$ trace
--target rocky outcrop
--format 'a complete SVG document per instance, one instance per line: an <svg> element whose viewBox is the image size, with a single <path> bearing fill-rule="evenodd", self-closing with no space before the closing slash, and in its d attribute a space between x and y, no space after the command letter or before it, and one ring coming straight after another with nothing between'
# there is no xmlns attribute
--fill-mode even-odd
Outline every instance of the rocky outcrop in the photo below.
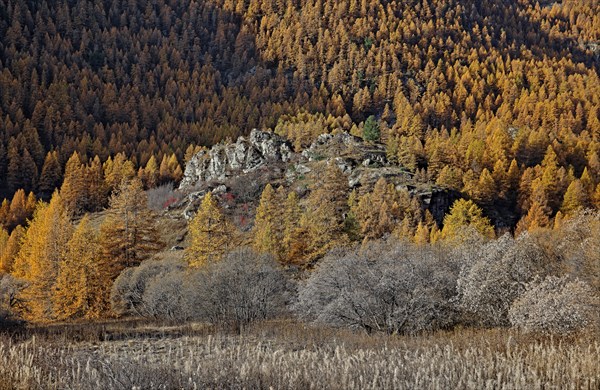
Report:
<svg viewBox="0 0 600 390"><path fill-rule="evenodd" d="M248 137L241 137L234 143L226 145L219 144L209 150L198 153L186 166L185 175L179 188L188 194L182 202L183 214L187 219L192 217L201 198L210 190L218 196L230 191L246 202L252 202L260 196L260 192L266 183L274 181L286 182L301 196L307 192L306 180L323 168L320 162L325 161L336 164L347 177L349 189L362 188L368 191L381 178L394 185L399 190L406 190L413 196L418 198L424 210L429 210L440 225L444 215L453 203L460 195L432 185L428 183L419 183L411 172L402 166L388 161L385 148L382 144L370 143L345 132L321 135L306 149L301 153L294 153L286 140L271 132L261 131L254 129ZM250 187L259 189L256 193L245 189ZM253 195L249 197L241 194L249 191Z"/></svg>
<svg viewBox="0 0 600 390"><path fill-rule="evenodd" d="M254 129L248 138L240 136L235 143L225 145L223 144L216 145L208 151L201 151L190 160L186 166L184 177L179 188L183 190L188 190L203 182L222 181L232 176L253 171L270 161L278 161L285 162L289 160L292 154L291 145L281 137L273 133Z"/></svg>

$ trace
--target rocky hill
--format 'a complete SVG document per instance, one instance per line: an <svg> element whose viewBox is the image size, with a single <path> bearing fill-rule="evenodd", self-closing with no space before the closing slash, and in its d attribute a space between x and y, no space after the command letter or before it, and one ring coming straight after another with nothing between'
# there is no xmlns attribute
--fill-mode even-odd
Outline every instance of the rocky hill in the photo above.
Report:
<svg viewBox="0 0 600 390"><path fill-rule="evenodd" d="M184 176L178 189L187 195L183 202L184 216L189 219L193 214L199 199L208 191L220 194L232 193L250 203L257 201L261 191L267 183L293 188L301 197L307 193L312 176L318 173L323 161L336 164L348 179L348 191L356 189L360 192L369 191L381 177L394 184L398 190L405 189L413 196L418 197L423 208L429 210L439 224L458 194L419 180L414 174L405 168L388 160L384 145L365 141L346 132L341 132L320 135L308 148L299 153L294 152L291 143L282 137L272 132L253 129L248 137L240 137L233 143L216 145L210 149L199 152L186 165Z"/></svg>

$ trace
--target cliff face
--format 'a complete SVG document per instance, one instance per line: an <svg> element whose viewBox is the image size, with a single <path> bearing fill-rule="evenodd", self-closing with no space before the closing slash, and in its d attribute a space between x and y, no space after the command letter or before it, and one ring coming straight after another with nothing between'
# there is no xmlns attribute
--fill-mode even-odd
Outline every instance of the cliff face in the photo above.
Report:
<svg viewBox="0 0 600 390"><path fill-rule="evenodd" d="M403 167L388 161L384 145L366 142L359 138L344 132L333 134L324 134L318 137L313 144L301 153L294 153L288 141L274 133L253 129L248 137L239 137L235 143L217 145L207 151L201 151L188 162L179 190L189 193L188 202L184 215L188 218L193 215L194 206L205 192L226 192L229 186L255 186L262 187L273 180L297 188L306 187L305 179L309 174L314 174L321 161L336 164L347 177L349 190L369 191L382 176L399 189L405 189L420 199L422 205L432 213L437 222L441 224L444 215L458 195L427 183L418 182L412 173Z"/></svg>
<svg viewBox="0 0 600 390"><path fill-rule="evenodd" d="M235 143L224 145L217 145L208 151L201 151L190 160L186 166L183 180L180 185L180 189L188 190L204 182L222 181L232 176L252 172L266 163L278 161L285 162L290 159L292 152L290 144L280 137L273 133L253 129L248 139L240 136Z"/></svg>

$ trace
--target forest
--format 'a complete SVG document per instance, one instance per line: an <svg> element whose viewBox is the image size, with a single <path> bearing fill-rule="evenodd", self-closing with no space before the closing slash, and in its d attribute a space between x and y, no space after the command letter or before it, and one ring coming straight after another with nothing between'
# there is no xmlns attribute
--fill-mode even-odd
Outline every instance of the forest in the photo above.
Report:
<svg viewBox="0 0 600 390"><path fill-rule="evenodd" d="M464 388L483 387L534 388L597 388L600 315L600 1L486 0L60 0L7 0L0 3L0 235L0 388ZM225 178L178 188L191 163L250 135L253 130L277 135L297 160L268 163L249 173L240 168ZM358 166L374 175L368 185L352 185L338 157L324 140L338 140L363 161ZM437 193L449 202L440 217L435 215L422 195ZM380 151L385 164L369 158Z"/></svg>
<svg viewBox="0 0 600 390"><path fill-rule="evenodd" d="M560 210L565 195L587 207L597 207L599 194L600 81L598 77L600 21L598 1L567 1L549 4L530 1L340 1L263 0L158 2L154 1L8 1L0 5L0 187L9 200L19 188L46 200L62 181L67 161L77 151L83 163L91 163L97 155L101 164L121 153L139 170L153 157L156 163L173 158L182 166L196 148L235 138L253 128L286 128L286 121L301 125L289 137L304 140L338 128L350 131L372 115L382 127L381 136L392 158L412 170L422 171L430 181L461 192L475 201L501 226L513 228L523 216L545 225Z"/></svg>

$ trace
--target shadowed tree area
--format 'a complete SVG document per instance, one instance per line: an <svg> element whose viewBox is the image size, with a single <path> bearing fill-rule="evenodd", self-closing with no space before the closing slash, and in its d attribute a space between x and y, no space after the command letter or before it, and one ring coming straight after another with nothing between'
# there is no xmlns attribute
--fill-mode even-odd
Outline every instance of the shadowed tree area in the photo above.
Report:
<svg viewBox="0 0 600 390"><path fill-rule="evenodd" d="M164 154L174 153L181 162L189 144L208 145L243 134L254 127L275 127L282 115L306 112L350 119L359 124L372 115L381 123L381 139L388 144L391 156L413 169L425 169L434 181L445 164L479 179L485 167L491 172L496 162L503 161L507 169L513 157L519 165L534 166L540 163L547 146L553 143L561 165L579 175L587 165L596 177L600 174L591 161L599 149L598 50L599 31L598 2L565 1L560 3L437 0L392 2L344 0L326 1L222 0L169 2L131 1L75 1L61 2L10 0L0 4L0 187L10 196L19 188L50 194L61 174L51 158L44 164L48 152L56 150L56 159L61 167L76 150L84 163L98 154L101 162L121 151L141 168L155 155L158 163ZM325 125L314 134L332 130ZM506 199L506 207L514 207L514 201Z"/></svg>

